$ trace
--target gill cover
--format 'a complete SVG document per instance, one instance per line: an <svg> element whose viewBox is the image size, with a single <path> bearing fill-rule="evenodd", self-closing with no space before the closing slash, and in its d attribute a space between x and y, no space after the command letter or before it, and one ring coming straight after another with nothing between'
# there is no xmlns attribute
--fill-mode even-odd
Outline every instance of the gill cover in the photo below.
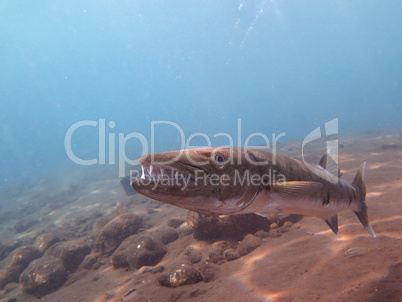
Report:
<svg viewBox="0 0 402 302"><path fill-rule="evenodd" d="M216 209L210 209L213 214L219 215L224 210L225 214L233 214L242 210L251 204L260 191L260 184L259 180L262 175L256 158L251 151L243 148L215 148L210 154L210 166L209 171L210 183L215 178L219 179L220 183L216 185L213 189L217 197L221 203Z"/></svg>

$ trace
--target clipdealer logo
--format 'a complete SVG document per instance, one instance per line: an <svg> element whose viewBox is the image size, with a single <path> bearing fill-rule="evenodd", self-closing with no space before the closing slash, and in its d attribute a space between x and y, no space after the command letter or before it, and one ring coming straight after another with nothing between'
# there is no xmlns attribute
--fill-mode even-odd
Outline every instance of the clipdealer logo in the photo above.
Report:
<svg viewBox="0 0 402 302"><path fill-rule="evenodd" d="M237 132L235 138L228 133L222 132L213 134L212 138L205 133L199 132L192 133L190 136L186 137L182 128L175 122L162 120L160 121L152 121L150 125L150 133L149 140L143 133L137 132L133 132L126 134L122 132L116 133L112 131L116 126L116 121L110 121L106 124L106 119L102 118L98 120L84 120L76 122L70 126L65 135L64 144L66 154L71 161L79 165L87 166L96 165L113 165L118 164L119 172L119 177L123 177L127 175L125 166L130 165L134 166L138 165L138 158L129 158L126 153L127 143L134 140L141 144L140 156L155 153L155 142L157 141L156 130L157 127L170 127L176 130L180 138L180 150L185 153L185 150L195 148L192 144L193 140L197 138L203 138L206 143L204 146L197 146L197 148L204 147L208 148L213 146L213 140L219 138L223 138L227 140L227 144L222 147L233 147L235 146L270 151L273 155L273 164L276 160L277 148L277 144L280 139L286 136L286 133L272 134L270 140L266 134L260 132L256 132L249 135L243 140L242 133L242 120L237 118ZM72 140L75 133L82 130L87 127L98 128L98 156L90 159L83 159L77 156L73 149ZM304 152L305 146L313 141L338 134L338 117L325 123L325 135L323 135L319 126L309 133L304 139L302 145L302 160L313 173L322 175L318 168L308 163L305 159ZM330 173L324 176L329 181L334 183L338 181L337 175L338 167L338 140L327 140L327 148L336 164L323 168L328 168ZM253 138L259 138L263 140L264 144L256 146L249 144Z"/></svg>
<svg viewBox="0 0 402 302"><path fill-rule="evenodd" d="M178 124L171 121L152 121L150 125L150 140L148 140L144 134L137 132L133 132L126 134L121 132L117 133L111 131L117 126L113 120L106 123L106 119L99 119L98 121L90 120L79 121L70 126L65 135L64 143L66 154L71 161L79 165L87 166L96 165L103 165L107 164L111 165L118 164L119 168L119 177L126 177L126 165L138 166L138 159L130 159L126 154L127 144L130 140L136 140L141 144L140 156L147 154L154 154L157 139L156 130L157 127L170 127L176 130L180 138L180 150L191 149L195 147L191 143L197 138L202 138L207 142L203 147L213 147L213 139L222 138L227 140L226 147L241 146L246 148L261 149L270 149L273 154L276 154L276 148L278 140L287 135L284 133L277 134L272 134L271 141L265 133L257 132L248 135L243 142L242 131L242 123L241 119L237 119L237 132L235 137L226 132L215 133L211 138L206 133L200 132L196 132L187 137L185 136L184 131ZM77 156L73 149L72 140L75 133L87 127L93 127L98 128L98 156L91 159L83 159ZM265 141L263 145L256 146L250 145L251 140L258 137ZM105 157L108 153L108 158Z"/></svg>

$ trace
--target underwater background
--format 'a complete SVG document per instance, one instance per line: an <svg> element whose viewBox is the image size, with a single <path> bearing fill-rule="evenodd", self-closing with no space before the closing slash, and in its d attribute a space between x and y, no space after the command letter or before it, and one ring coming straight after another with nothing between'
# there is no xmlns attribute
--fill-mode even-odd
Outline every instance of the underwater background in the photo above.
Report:
<svg viewBox="0 0 402 302"><path fill-rule="evenodd" d="M402 295L402 117L402 1L342 0L194 0L44 1L0 0L0 302L65 301L112 302L195 302L225 301L272 302L339 301L399 302ZM331 171L343 178L341 190L348 188L350 194L359 192L359 206L352 202L352 195L339 201L337 193L329 190L316 200L306 191L297 192L289 200L288 214L268 198L276 212L259 216L261 205L254 203L247 214L210 216L180 208L179 198L153 200L131 183L129 172L141 172L137 159L143 154L210 146L252 146L317 165L328 148L340 166ZM202 198L197 181L187 178L199 207L209 213L212 198ZM143 162L143 177L148 179L164 170L173 174L176 168L148 165ZM318 213L325 206L330 209L348 209L330 217L329 227ZM291 211L295 195L307 204L308 211ZM366 210L373 229L369 234L359 221ZM225 199L220 187L213 187L220 195L215 205L224 206L236 199ZM257 191L267 195L275 181L269 183ZM232 186L234 195L244 188ZM338 201L349 207L338 208ZM300 216L299 212L318 216Z"/></svg>
<svg viewBox="0 0 402 302"><path fill-rule="evenodd" d="M284 140L304 138L313 129L335 118L339 118L339 133L344 134L378 130L398 130L402 128L401 114L402 80L402 3L398 1L211 1L38 1L32 2L2 0L0 7L0 188L42 176L65 173L65 169L77 167L66 155L64 140L70 125L83 120L114 122L115 128L106 127L106 134L116 133L116 162L118 151L118 133L140 133L150 140L152 121L170 121L182 127L187 139L192 133L201 132L212 138L214 133L225 132L236 137L239 118L244 136L258 131L270 137L274 133L286 133ZM72 138L74 153L84 159L98 158L98 127L86 126L76 131ZM181 148L178 130L166 124L155 127L155 152ZM142 154L139 140L133 139L126 144L127 156L133 159ZM199 137L192 140L193 145L205 145L205 139ZM216 146L228 143L217 138L211 141ZM255 138L256 145L262 142Z"/></svg>

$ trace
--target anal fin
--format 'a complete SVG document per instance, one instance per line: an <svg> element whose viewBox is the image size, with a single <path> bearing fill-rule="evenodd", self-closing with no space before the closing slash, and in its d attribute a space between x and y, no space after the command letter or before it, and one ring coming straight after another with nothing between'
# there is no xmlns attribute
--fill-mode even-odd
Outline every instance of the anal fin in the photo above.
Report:
<svg viewBox="0 0 402 302"><path fill-rule="evenodd" d="M339 237L338 232L338 219L337 214L334 215L330 217L331 218L325 220L325 221L334 233Z"/></svg>

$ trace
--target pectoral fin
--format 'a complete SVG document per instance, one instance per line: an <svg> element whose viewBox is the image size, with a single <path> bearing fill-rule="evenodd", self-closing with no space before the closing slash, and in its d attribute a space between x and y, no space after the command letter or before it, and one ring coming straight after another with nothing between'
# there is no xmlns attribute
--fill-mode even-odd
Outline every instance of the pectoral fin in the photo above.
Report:
<svg viewBox="0 0 402 302"><path fill-rule="evenodd" d="M322 188L323 184L319 182L303 181L291 181L285 182L277 183L270 185L270 189L266 191L268 195L269 194L279 198L287 199L291 199L307 197L313 195Z"/></svg>

